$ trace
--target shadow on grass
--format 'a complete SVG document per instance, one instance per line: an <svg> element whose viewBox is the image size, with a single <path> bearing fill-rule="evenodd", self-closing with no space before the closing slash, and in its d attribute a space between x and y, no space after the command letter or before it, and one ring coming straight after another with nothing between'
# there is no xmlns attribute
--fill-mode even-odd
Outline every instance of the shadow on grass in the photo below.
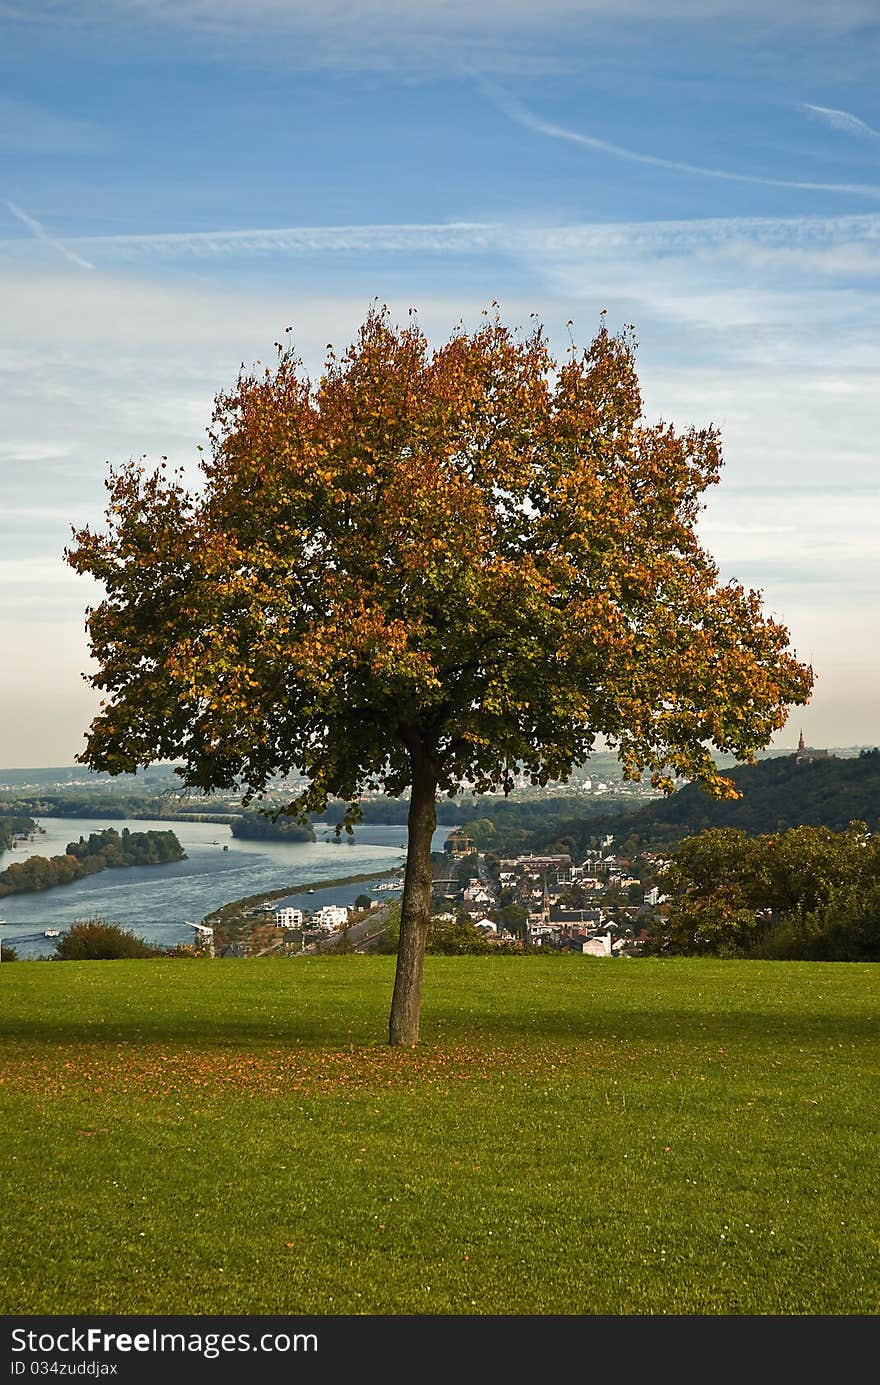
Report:
<svg viewBox="0 0 880 1385"><path fill-rule="evenodd" d="M752 1043L762 1050L778 1043L869 1045L878 1039L876 969L868 965L750 963L639 963L626 970L565 960L523 965L519 959L432 959L426 975L422 1015L423 1045L640 1044ZM331 1049L385 1044L393 983L393 958L309 960L307 965L225 963L129 962L4 967L0 1039L20 1053L25 1045L138 1044L257 1049L301 1045Z"/></svg>
<svg viewBox="0 0 880 1385"><path fill-rule="evenodd" d="M517 1046L524 1042L570 1044L574 1043L687 1044L757 1042L768 1047L797 1040L811 1043L877 1045L878 1034L877 1016L832 1013L772 1014L751 1011L717 1014L661 1008L648 1013L562 1015L517 1013L455 1014L432 1008L422 1021L422 1047L460 1043ZM22 1044L57 1045L88 1043L170 1045L190 1047L269 1048L294 1044L333 1049L386 1043L387 1014L359 1015L354 1023L341 1010L337 1016L299 1014L250 1019L161 1017L121 1019L117 1017L0 1020L0 1038L17 1047Z"/></svg>

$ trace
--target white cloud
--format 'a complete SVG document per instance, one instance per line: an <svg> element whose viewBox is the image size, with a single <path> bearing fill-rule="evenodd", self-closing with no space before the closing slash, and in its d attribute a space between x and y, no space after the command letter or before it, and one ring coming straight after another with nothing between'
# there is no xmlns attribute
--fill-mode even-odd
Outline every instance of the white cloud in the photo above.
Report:
<svg viewBox="0 0 880 1385"><path fill-rule="evenodd" d="M880 139L880 132L858 117L847 111L805 103L804 108L829 124L838 131L864 139Z"/></svg>
<svg viewBox="0 0 880 1385"><path fill-rule="evenodd" d="M0 559L0 586L62 584L72 586L80 581L76 573L63 562L59 556L49 555L39 555L30 557L11 559Z"/></svg>
<svg viewBox="0 0 880 1385"><path fill-rule="evenodd" d="M805 575L827 591L823 604L836 602L836 594L827 590L835 577L850 583L854 569L861 570L865 597L873 601L880 595L880 564L876 549L876 534L880 525L880 488L851 491L836 490L831 477L825 485L799 491L791 486L784 495L764 493L759 487L728 491L723 484L713 493L699 530L716 558L728 570L746 564L751 572L760 564L781 574L787 588L803 588ZM793 591L786 590L787 605Z"/></svg>
<svg viewBox="0 0 880 1385"><path fill-rule="evenodd" d="M8 505L0 501L0 520L9 519L40 523L49 520L57 520L68 521L70 512L68 508L38 505Z"/></svg>
<svg viewBox="0 0 880 1385"><path fill-rule="evenodd" d="M775 279L780 269L809 273L875 274L880 260L880 213L834 217L747 218L741 217L624 223L589 223L546 226L513 222L469 222L271 227L64 238L66 250L99 266L120 267L166 262L215 261L241 262L271 257L415 255L501 255L562 263L573 258L600 257L606 260L628 256L692 262L695 255L709 262L728 261L771 270ZM0 261L32 261L40 248L29 239L0 239Z"/></svg>
<svg viewBox="0 0 880 1385"><path fill-rule="evenodd" d="M764 0L549 0L538 6L531 0L327 0L33 0L29 3L0 0L0 17L25 29L73 30L117 44L168 30L197 44L210 43L214 52L233 43L237 56L299 69L404 70L409 78L430 71L548 74L577 67L573 46L614 24L637 36L637 26L690 26L698 37L712 24L747 33L758 44L765 35L771 44L793 31L836 35L876 21L876 0L779 0L771 6Z"/></svg>
<svg viewBox="0 0 880 1385"><path fill-rule="evenodd" d="M796 246L778 247L751 244L745 241L734 242L715 250L715 258L741 262L742 266L757 270L768 270L779 273L794 272L800 275L815 275L825 277L873 277L880 274L880 245L872 243L843 243L822 248L809 249Z"/></svg>
<svg viewBox="0 0 880 1385"><path fill-rule="evenodd" d="M823 0L780 0L771 9L764 0L546 0L538 9L532 0L399 0L33 0L27 5L8 0L0 6L0 15L32 22L66 19L83 23L102 12L119 19L143 19L208 24L223 20L245 23L272 21L283 24L362 30L374 24L454 28L492 23L544 27L549 18L612 16L654 17L658 20L715 20L757 15L778 26L799 23L848 27L876 18L875 0L839 0L831 7Z"/></svg>
<svg viewBox="0 0 880 1385"><path fill-rule="evenodd" d="M326 253L394 253L400 251L463 253L484 251L497 247L504 237L505 229L489 223L454 223L333 226L309 226L197 232L118 235L69 239L66 243L117 262L134 262L152 259L210 259L262 255ZM13 248L7 241L3 247L8 253Z"/></svg>
<svg viewBox="0 0 880 1385"><path fill-rule="evenodd" d="M62 458L70 454L70 444L54 440L28 439L13 440L0 442L0 464L8 463L25 464L36 461Z"/></svg>

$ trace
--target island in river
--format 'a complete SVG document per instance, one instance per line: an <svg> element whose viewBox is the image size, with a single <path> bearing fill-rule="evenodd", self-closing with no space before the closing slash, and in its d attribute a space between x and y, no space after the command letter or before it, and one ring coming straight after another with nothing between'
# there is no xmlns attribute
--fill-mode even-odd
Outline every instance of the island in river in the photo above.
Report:
<svg viewBox="0 0 880 1385"><path fill-rule="evenodd" d="M50 858L34 855L20 863L16 862L0 873L0 897L21 893L30 893L69 883L111 868L165 864L183 860L187 857L173 831L132 832L124 827L121 834L111 827L67 844L64 855L57 855Z"/></svg>
<svg viewBox="0 0 880 1385"><path fill-rule="evenodd" d="M244 811L239 817L230 823L230 830L233 836L240 839L263 840L277 840L295 842L316 842L316 835L314 829L309 822L303 823L294 817L282 814L274 816L268 811L258 810Z"/></svg>
<svg viewBox="0 0 880 1385"><path fill-rule="evenodd" d="M28 838L35 834L38 826L30 816L8 814L0 812L0 853L9 849L14 849L18 842Z"/></svg>

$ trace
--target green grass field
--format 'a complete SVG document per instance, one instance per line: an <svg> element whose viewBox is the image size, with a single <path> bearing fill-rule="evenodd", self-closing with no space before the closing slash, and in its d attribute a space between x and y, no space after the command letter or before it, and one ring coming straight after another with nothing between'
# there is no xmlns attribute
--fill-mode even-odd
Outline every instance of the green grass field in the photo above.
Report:
<svg viewBox="0 0 880 1385"><path fill-rule="evenodd" d="M876 1314L880 1308L880 1201L877 1190L880 969L871 965L512 957L427 959L422 1045L413 1052L383 1045L395 959L356 956L261 961L157 961L4 965L2 969L2 1313L489 1314Z"/></svg>

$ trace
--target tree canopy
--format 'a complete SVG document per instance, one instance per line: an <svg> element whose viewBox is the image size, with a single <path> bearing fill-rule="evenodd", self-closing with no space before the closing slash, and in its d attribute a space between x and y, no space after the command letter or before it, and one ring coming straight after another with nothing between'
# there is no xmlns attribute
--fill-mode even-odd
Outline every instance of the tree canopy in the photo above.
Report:
<svg viewBox="0 0 880 1385"><path fill-rule="evenodd" d="M880 960L880 838L870 835L864 823L853 820L845 830L837 832L825 827L804 826L777 833L753 836L732 828L713 829L683 840L674 850L660 880L669 897L664 916L655 927L650 949L664 954L785 957L819 960Z"/></svg>
<svg viewBox="0 0 880 1385"><path fill-rule="evenodd" d="M789 652L787 628L762 612L760 594L724 581L694 533L704 491L719 478L718 432L644 421L631 333L611 334L603 324L591 344L556 363L541 326L517 333L489 313L474 332L461 327L434 350L414 319L400 328L375 307L344 354L329 349L322 377L311 382L292 347L279 344L275 366L241 374L233 390L218 396L199 488L188 490L181 473L132 463L110 473L106 529L79 531L67 561L101 581L106 595L87 617L98 687L106 694L81 758L94 768L122 774L158 759L180 759L183 782L206 791L243 785L248 801L277 773L300 770L309 782L293 810L320 811L331 795L353 806L367 788L397 794L410 785L409 844L391 1038L414 1043L430 889L430 842L437 792L509 790L523 766L536 783L566 776L603 735L619 752L626 772L669 788L680 775L726 791L708 746L748 759L786 720L786 706L808 700L812 673Z"/></svg>

